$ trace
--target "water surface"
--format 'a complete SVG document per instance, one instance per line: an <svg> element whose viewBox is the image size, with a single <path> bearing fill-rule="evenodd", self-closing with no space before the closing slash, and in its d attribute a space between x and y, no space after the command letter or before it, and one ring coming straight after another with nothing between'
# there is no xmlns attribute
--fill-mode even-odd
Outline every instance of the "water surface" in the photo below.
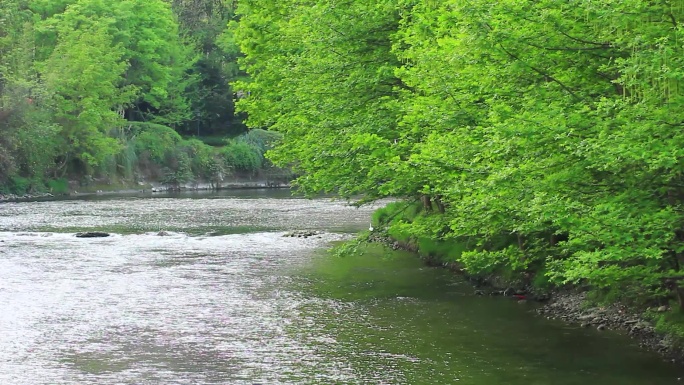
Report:
<svg viewBox="0 0 684 385"><path fill-rule="evenodd" d="M579 328L534 316L529 307L507 299L475 297L471 287L444 270L425 267L413 256L372 247L355 256L337 259L324 251L333 243L367 227L371 208L355 209L337 201L295 199L281 193L242 192L233 193L146 197L112 196L81 200L50 201L0 205L0 384L22 385L63 384L531 384L678 384L683 372L639 348L624 336ZM288 238L281 235L292 229L325 230L325 234L309 238ZM112 238L78 239L73 233L85 230L113 231ZM157 236L159 230L169 231L171 236Z"/></svg>

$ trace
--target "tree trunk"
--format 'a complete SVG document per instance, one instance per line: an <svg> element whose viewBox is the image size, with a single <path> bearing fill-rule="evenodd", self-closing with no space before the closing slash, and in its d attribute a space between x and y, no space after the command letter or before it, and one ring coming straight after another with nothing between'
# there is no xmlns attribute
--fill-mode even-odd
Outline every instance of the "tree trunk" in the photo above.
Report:
<svg viewBox="0 0 684 385"><path fill-rule="evenodd" d="M424 210L429 212L432 211L432 205L431 198L427 195L422 195L421 198L421 202L422 200Z"/></svg>

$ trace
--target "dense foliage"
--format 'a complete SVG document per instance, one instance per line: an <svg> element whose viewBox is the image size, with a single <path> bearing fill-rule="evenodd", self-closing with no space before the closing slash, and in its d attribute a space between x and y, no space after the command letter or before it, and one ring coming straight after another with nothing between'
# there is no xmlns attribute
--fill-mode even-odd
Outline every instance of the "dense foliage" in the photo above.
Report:
<svg viewBox="0 0 684 385"><path fill-rule="evenodd" d="M232 90L228 83L240 76L236 62L239 51L226 32L227 23L235 18L233 0L123 0L114 2L101 0L0 0L0 192L22 192L51 187L49 182L63 179L124 178L132 182L145 177L158 178L160 173L177 182L193 179L213 178L230 169L239 169L251 172L262 162L263 148L249 147L250 163L215 165L205 158L221 158L218 150L197 141L183 141L180 135L214 135L223 144L225 138L245 133L244 126L234 112ZM230 155L242 162L245 152L242 148L242 155Z"/></svg>
<svg viewBox="0 0 684 385"><path fill-rule="evenodd" d="M684 304L681 266L684 261L684 23L684 3L671 1L551 1L363 0L291 1L243 0L237 8L242 20L232 31L246 57L241 60L251 79L235 85L246 96L237 106L249 114L248 125L276 130L284 135L284 144L269 154L278 165L291 165L301 175L296 184L307 193L335 192L347 197L362 193L368 200L398 196L410 202L422 202L423 213L406 220L392 221L393 231L467 246L452 258L474 274L505 268L529 277L536 272L558 284L573 283L619 292L623 297L677 298Z"/></svg>

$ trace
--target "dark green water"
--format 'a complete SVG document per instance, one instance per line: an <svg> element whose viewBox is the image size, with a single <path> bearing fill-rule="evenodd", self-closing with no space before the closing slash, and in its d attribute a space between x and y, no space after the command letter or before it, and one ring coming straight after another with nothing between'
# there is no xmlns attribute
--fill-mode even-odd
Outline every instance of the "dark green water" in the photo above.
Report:
<svg viewBox="0 0 684 385"><path fill-rule="evenodd" d="M570 326L533 315L532 306L507 299L473 296L473 288L445 270L424 267L414 256L373 247L358 255L339 259L325 252L331 244L367 227L371 209L353 209L338 201L293 199L282 193L241 191L216 194L93 197L86 199L0 205L0 384L20 385L65 384L513 384L627 384L642 385L679 384L684 372L641 350L625 336ZM281 236L291 229L324 229L325 235L304 239ZM94 229L113 232L113 237L100 239L75 239L73 232ZM172 232L170 236L156 236L159 229Z"/></svg>
<svg viewBox="0 0 684 385"><path fill-rule="evenodd" d="M315 333L325 330L338 342L332 354L370 372L385 367L377 381L369 377L365 383L436 384L596 384L676 384L681 373L651 354L639 350L633 342L621 335L580 328L535 316L532 312L534 305L522 304L507 298L484 298L473 295L473 288L445 270L425 267L410 254L389 252L373 247L364 255L342 259L321 255L308 269L309 288L316 297L330 300L331 308L323 313L318 306L312 306L310 315L328 314L328 321Z"/></svg>

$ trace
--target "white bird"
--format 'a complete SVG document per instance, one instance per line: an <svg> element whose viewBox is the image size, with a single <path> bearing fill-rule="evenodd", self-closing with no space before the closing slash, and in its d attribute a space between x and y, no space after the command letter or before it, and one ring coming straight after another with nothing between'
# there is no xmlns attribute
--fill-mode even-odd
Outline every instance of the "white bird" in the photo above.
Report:
<svg viewBox="0 0 684 385"><path fill-rule="evenodd" d="M371 233L374 229L372 225L372 222L369 227L369 230Z"/></svg>

